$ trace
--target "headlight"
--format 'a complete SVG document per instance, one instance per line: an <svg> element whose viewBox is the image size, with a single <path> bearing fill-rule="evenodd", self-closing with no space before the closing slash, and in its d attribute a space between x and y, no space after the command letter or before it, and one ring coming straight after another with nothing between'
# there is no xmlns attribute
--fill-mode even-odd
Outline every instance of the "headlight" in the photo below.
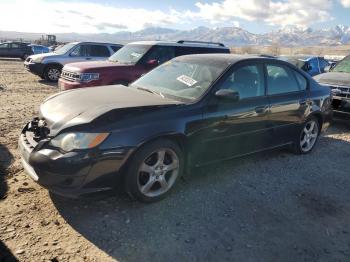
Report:
<svg viewBox="0 0 350 262"><path fill-rule="evenodd" d="M94 80L98 80L99 78L99 73L81 73L80 76L80 81L84 82L88 82Z"/></svg>
<svg viewBox="0 0 350 262"><path fill-rule="evenodd" d="M44 57L38 57L34 59L32 59L32 62L37 63L41 63L44 59Z"/></svg>
<svg viewBox="0 0 350 262"><path fill-rule="evenodd" d="M108 137L109 133L66 133L58 136L52 139L50 142L51 145L60 148L65 151L68 152L77 149L88 149L93 148L99 145L100 144Z"/></svg>

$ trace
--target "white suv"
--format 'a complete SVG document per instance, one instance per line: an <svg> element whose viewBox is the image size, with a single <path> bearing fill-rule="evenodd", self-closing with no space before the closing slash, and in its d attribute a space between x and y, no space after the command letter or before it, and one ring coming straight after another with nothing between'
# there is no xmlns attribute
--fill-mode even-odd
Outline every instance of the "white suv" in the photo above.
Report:
<svg viewBox="0 0 350 262"><path fill-rule="evenodd" d="M64 65L69 63L78 62L88 61L105 60L113 54L123 46L119 44L106 43L84 42L73 42L65 45L51 53L39 54L30 56L25 60L24 65L25 68L32 73L39 76L43 79L53 82L57 81L61 73L61 71Z"/></svg>

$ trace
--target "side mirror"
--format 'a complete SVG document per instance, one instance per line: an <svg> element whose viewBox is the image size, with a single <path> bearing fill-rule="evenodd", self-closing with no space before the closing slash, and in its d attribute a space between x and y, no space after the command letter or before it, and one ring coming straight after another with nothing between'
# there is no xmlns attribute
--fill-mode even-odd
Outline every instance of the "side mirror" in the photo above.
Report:
<svg viewBox="0 0 350 262"><path fill-rule="evenodd" d="M146 62L148 63L145 64L152 66L158 66L159 65L159 61L155 59L152 59Z"/></svg>
<svg viewBox="0 0 350 262"><path fill-rule="evenodd" d="M240 99L239 94L237 91L234 91L230 89L219 89L215 94L215 95L217 98L232 101L238 101Z"/></svg>
<svg viewBox="0 0 350 262"><path fill-rule="evenodd" d="M324 72L330 72L331 68L331 65L329 65L324 68Z"/></svg>

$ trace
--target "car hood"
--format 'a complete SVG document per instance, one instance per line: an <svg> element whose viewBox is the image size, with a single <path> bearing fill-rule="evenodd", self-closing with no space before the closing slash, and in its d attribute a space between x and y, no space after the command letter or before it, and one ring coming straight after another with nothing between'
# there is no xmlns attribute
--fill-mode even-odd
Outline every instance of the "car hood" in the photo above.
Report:
<svg viewBox="0 0 350 262"><path fill-rule="evenodd" d="M115 69L116 68L121 67L125 68L126 67L131 67L135 66L131 64L126 64L113 62L107 60L103 61L99 61L79 62L67 64L63 69L72 72L78 72L76 73L87 72L92 73L102 71L109 68Z"/></svg>
<svg viewBox="0 0 350 262"><path fill-rule="evenodd" d="M48 53L44 53L32 55L31 54L30 58L35 59L37 58L48 57L58 56L56 53L52 52Z"/></svg>
<svg viewBox="0 0 350 262"><path fill-rule="evenodd" d="M314 78L318 83L326 85L335 86L350 86L350 73L334 72L330 72L322 74L321 74L314 77Z"/></svg>
<svg viewBox="0 0 350 262"><path fill-rule="evenodd" d="M153 107L157 106L181 104L179 101L172 100L130 87L126 87L121 85L120 85L94 87L67 91L56 94L46 99L40 108L40 117L45 119L47 126L50 130L50 136L54 136L62 130L72 126L89 123L95 119L112 110L139 107Z"/></svg>

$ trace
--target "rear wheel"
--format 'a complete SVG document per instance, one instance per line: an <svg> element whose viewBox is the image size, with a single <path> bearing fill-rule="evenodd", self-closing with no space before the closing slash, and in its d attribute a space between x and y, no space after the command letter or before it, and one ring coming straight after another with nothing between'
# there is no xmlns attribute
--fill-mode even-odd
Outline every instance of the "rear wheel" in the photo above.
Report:
<svg viewBox="0 0 350 262"><path fill-rule="evenodd" d="M44 76L45 80L52 82L57 82L60 76L61 72L61 67L60 67L56 65L48 65L44 72Z"/></svg>
<svg viewBox="0 0 350 262"><path fill-rule="evenodd" d="M299 134L297 141L295 141L293 148L294 153L299 154L306 154L311 152L315 146L318 140L320 132L320 125L318 121L315 117L310 117L304 124Z"/></svg>
<svg viewBox="0 0 350 262"><path fill-rule="evenodd" d="M169 140L161 139L147 144L137 151L129 164L125 180L126 190L131 197L143 202L154 202L164 198L174 186L178 178L182 174L184 165L183 156L180 147L175 143Z"/></svg>

